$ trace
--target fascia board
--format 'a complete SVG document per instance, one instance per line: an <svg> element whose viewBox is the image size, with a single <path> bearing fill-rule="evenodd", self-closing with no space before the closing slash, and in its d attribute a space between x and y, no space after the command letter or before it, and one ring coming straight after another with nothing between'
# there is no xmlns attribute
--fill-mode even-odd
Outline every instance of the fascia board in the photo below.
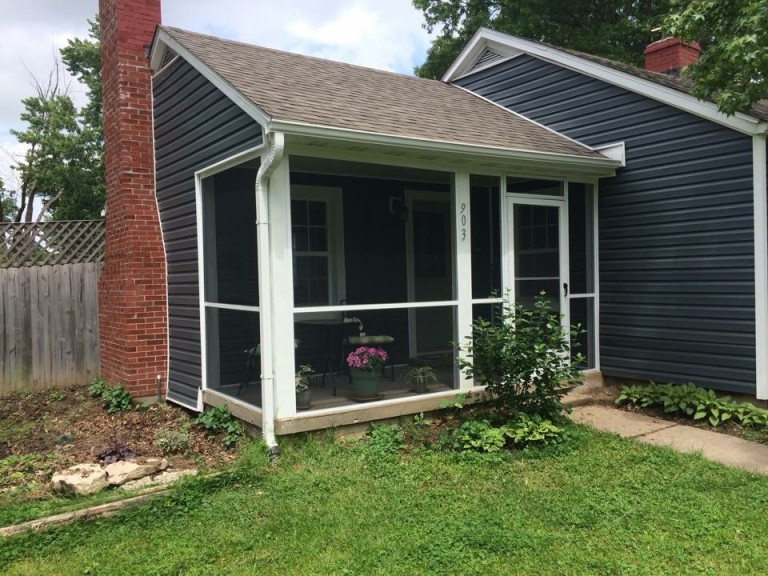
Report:
<svg viewBox="0 0 768 576"><path fill-rule="evenodd" d="M571 166L594 170L596 174L608 176L614 174L616 169L620 167L620 162L607 158L591 158L564 154L536 152L518 149L500 148L487 146L377 133L330 127L303 123L273 120L271 124L271 130L283 132L287 135L315 137L323 139L416 149L427 151L481 156L499 160L510 159L537 162L556 162L565 166Z"/></svg>
<svg viewBox="0 0 768 576"><path fill-rule="evenodd" d="M516 49L533 56L552 62L569 69L623 88L749 135L765 132L765 123L747 114L737 113L732 116L727 116L719 111L714 103L703 101L683 92L605 66L541 44L505 34L482 27L472 39L443 77L443 81L451 82L459 78L465 70L474 60L468 60L473 54L477 54L487 46L505 45L509 48Z"/></svg>
<svg viewBox="0 0 768 576"><path fill-rule="evenodd" d="M159 28L150 54L150 61L152 65L153 71L157 71L158 62L162 57L161 44L170 48L183 58L231 100L261 125L266 133L269 129L271 118L266 112L242 94L227 81L208 66L162 28Z"/></svg>

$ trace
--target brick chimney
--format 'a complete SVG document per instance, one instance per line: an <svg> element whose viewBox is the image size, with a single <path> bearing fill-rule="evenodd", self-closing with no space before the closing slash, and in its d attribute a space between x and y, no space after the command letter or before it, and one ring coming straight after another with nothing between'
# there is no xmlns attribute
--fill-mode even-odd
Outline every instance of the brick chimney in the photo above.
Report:
<svg viewBox="0 0 768 576"><path fill-rule="evenodd" d="M689 44L677 38L668 37L652 43L647 46L644 51L645 59L645 69L653 72L657 72L675 76L678 76L682 68L697 61L700 54L700 46L698 42L693 42Z"/></svg>
<svg viewBox="0 0 768 576"><path fill-rule="evenodd" d="M164 391L167 375L167 303L165 259L155 189L152 113L151 76L147 52L157 26L161 21L160 0L99 0L106 184L106 240L104 264L99 283L100 364L102 377L109 383L123 383L135 398L156 395L156 377L160 374Z"/></svg>

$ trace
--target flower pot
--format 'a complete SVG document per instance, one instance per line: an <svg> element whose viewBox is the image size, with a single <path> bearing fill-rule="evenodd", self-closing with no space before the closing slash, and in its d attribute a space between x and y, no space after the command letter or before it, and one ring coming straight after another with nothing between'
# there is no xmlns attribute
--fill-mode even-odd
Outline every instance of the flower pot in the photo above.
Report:
<svg viewBox="0 0 768 576"><path fill-rule="evenodd" d="M350 376L353 392L353 400L360 401L367 401L379 398L378 389L379 383L381 376L381 369L373 370L366 370L354 368L350 368Z"/></svg>
<svg viewBox="0 0 768 576"><path fill-rule="evenodd" d="M301 392L296 392L296 406L297 410L306 410L311 408L312 394L312 390L313 389L309 388Z"/></svg>

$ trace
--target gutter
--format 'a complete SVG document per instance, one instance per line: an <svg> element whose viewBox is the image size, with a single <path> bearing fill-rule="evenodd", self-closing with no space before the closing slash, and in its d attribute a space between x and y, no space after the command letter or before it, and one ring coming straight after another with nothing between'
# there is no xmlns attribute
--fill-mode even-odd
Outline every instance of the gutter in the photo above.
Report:
<svg viewBox="0 0 768 576"><path fill-rule="evenodd" d="M255 180L255 189L257 216L256 222L258 243L259 300L261 311L261 352L262 374L261 378L262 392L262 433L269 450L270 459L274 459L280 454L275 435L275 383L272 338L269 332L272 325L272 311L271 268L268 209L268 180L283 160L285 140L282 132L265 132L264 137L267 141L267 150L262 156L262 161Z"/></svg>

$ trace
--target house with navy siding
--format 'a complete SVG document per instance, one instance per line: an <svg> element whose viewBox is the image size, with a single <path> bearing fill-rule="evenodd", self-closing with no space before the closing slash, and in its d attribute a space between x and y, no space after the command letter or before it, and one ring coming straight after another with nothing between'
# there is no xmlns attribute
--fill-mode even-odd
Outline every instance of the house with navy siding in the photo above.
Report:
<svg viewBox="0 0 768 576"><path fill-rule="evenodd" d="M159 1L101 0L105 60L105 138L107 150L107 259L101 283L102 374L120 379L139 392L161 385L169 400L199 411L206 405L226 405L236 415L261 427L270 444L276 435L423 412L460 393L481 391L459 371L454 344L471 337L473 318L490 317L503 301L527 304L542 292L567 325L582 325L579 343L585 376L684 382L768 398L765 358L768 317L765 135L768 105L729 118L693 96L684 80L481 29L441 81L422 79L259 47L160 25ZM344 361L358 346L381 348L388 356L378 389L361 395ZM649 48L649 58L665 66L691 57L692 47L666 40ZM407 372L426 365L435 374L426 391L415 392ZM307 372L313 400L297 402L296 379ZM132 184L154 172L153 188Z"/></svg>

